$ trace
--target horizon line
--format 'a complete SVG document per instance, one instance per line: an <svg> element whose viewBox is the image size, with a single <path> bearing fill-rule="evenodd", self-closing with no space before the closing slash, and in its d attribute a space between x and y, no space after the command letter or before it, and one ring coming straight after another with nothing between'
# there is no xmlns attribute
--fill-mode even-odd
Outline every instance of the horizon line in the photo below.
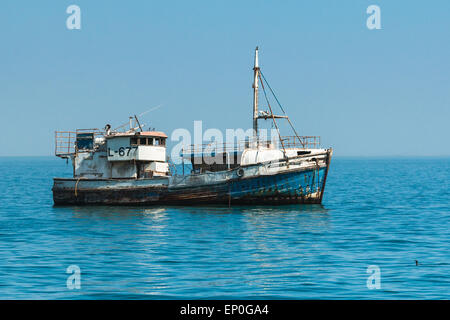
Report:
<svg viewBox="0 0 450 320"><path fill-rule="evenodd" d="M450 158L450 154L446 155L333 155L333 158ZM39 158L48 158L53 157L57 158L57 156L53 155L0 155L0 158L34 158L32 157Z"/></svg>

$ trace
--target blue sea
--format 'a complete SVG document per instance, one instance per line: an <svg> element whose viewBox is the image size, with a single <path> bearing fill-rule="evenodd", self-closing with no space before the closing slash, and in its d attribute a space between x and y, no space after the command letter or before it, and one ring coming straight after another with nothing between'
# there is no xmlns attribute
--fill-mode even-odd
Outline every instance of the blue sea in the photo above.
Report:
<svg viewBox="0 0 450 320"><path fill-rule="evenodd" d="M109 207L93 206L52 207L52 177L70 177L72 168L62 160L44 157L5 158L0 159L0 299L450 299L450 158L333 158L322 205L259 206L225 207ZM69 265L79 269L79 289L67 285ZM378 271L379 289L373 287L371 280L373 265Z"/></svg>

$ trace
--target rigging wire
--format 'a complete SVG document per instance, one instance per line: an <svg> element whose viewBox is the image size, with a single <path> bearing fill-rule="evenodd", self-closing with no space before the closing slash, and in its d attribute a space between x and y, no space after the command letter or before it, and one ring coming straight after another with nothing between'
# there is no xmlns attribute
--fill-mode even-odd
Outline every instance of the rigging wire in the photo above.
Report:
<svg viewBox="0 0 450 320"><path fill-rule="evenodd" d="M286 115L286 113L278 99L271 87L270 85L264 76L264 75L261 70L260 70L259 74L263 77L262 78L267 85L275 99L278 105L284 114ZM290 120L288 116L287 118L288 122L295 134L302 146L305 147L305 144L301 139ZM268 101L264 87L264 85L262 85L264 93L266 97L267 103ZM263 84L262 80L261 83Z"/></svg>
<svg viewBox="0 0 450 320"><path fill-rule="evenodd" d="M264 75L260 69L260 73L263 79L267 85L275 99L280 108L285 115L286 113L278 99L271 87L270 85L264 76Z"/></svg>
<svg viewBox="0 0 450 320"><path fill-rule="evenodd" d="M283 149L285 157L286 157L286 152L283 140L280 133L279 129L276 122L275 118L266 93L263 81L261 81L261 83L262 88L270 111L273 122L273 123L275 126ZM259 71L259 75L258 73L260 80L261 80L261 74Z"/></svg>

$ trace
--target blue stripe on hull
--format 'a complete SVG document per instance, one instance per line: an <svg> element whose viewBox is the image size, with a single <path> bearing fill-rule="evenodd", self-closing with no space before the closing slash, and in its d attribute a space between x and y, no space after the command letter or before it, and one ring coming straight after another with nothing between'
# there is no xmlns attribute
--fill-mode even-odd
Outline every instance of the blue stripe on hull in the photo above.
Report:
<svg viewBox="0 0 450 320"><path fill-rule="evenodd" d="M62 188L54 187L54 198L55 204L163 204L211 204L215 203L230 204L276 204L299 203L320 203L321 199L320 195L324 184L326 167L319 170L295 171L279 173L274 175L255 176L230 180L219 184L208 185L188 186L180 188L167 188L167 186L150 184L146 187L137 188L133 187L127 188L88 189L82 188L76 191L72 188ZM71 183L76 183L72 178Z"/></svg>
<svg viewBox="0 0 450 320"><path fill-rule="evenodd" d="M236 199L248 197L256 198L275 197L279 196L284 197L301 197L306 196L321 190L323 185L326 168L322 168L319 170L314 170L281 174L276 175L260 176L256 178L236 180L231 183L230 190L231 198Z"/></svg>

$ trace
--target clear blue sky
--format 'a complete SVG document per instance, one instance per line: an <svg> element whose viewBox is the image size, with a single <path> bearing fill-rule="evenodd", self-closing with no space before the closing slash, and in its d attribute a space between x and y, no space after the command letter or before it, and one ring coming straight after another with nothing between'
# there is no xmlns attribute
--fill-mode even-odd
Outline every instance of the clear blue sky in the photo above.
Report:
<svg viewBox="0 0 450 320"><path fill-rule="evenodd" d="M39 1L1 0L0 5L0 100L1 118L0 155L52 155L54 146L54 130L101 127L106 123L116 125L126 122L128 116L161 104L161 108L146 116L143 121L169 134L176 128L192 129L194 120L203 120L205 128L251 128L251 92L253 51L256 44L260 46L261 67L298 130L302 135L321 135L324 146L333 146L336 156L450 155L450 18L450 1L122 1ZM366 26L366 7L375 3L381 7L381 30L368 30ZM71 3L81 7L81 30L67 30L66 25L66 9Z"/></svg>

